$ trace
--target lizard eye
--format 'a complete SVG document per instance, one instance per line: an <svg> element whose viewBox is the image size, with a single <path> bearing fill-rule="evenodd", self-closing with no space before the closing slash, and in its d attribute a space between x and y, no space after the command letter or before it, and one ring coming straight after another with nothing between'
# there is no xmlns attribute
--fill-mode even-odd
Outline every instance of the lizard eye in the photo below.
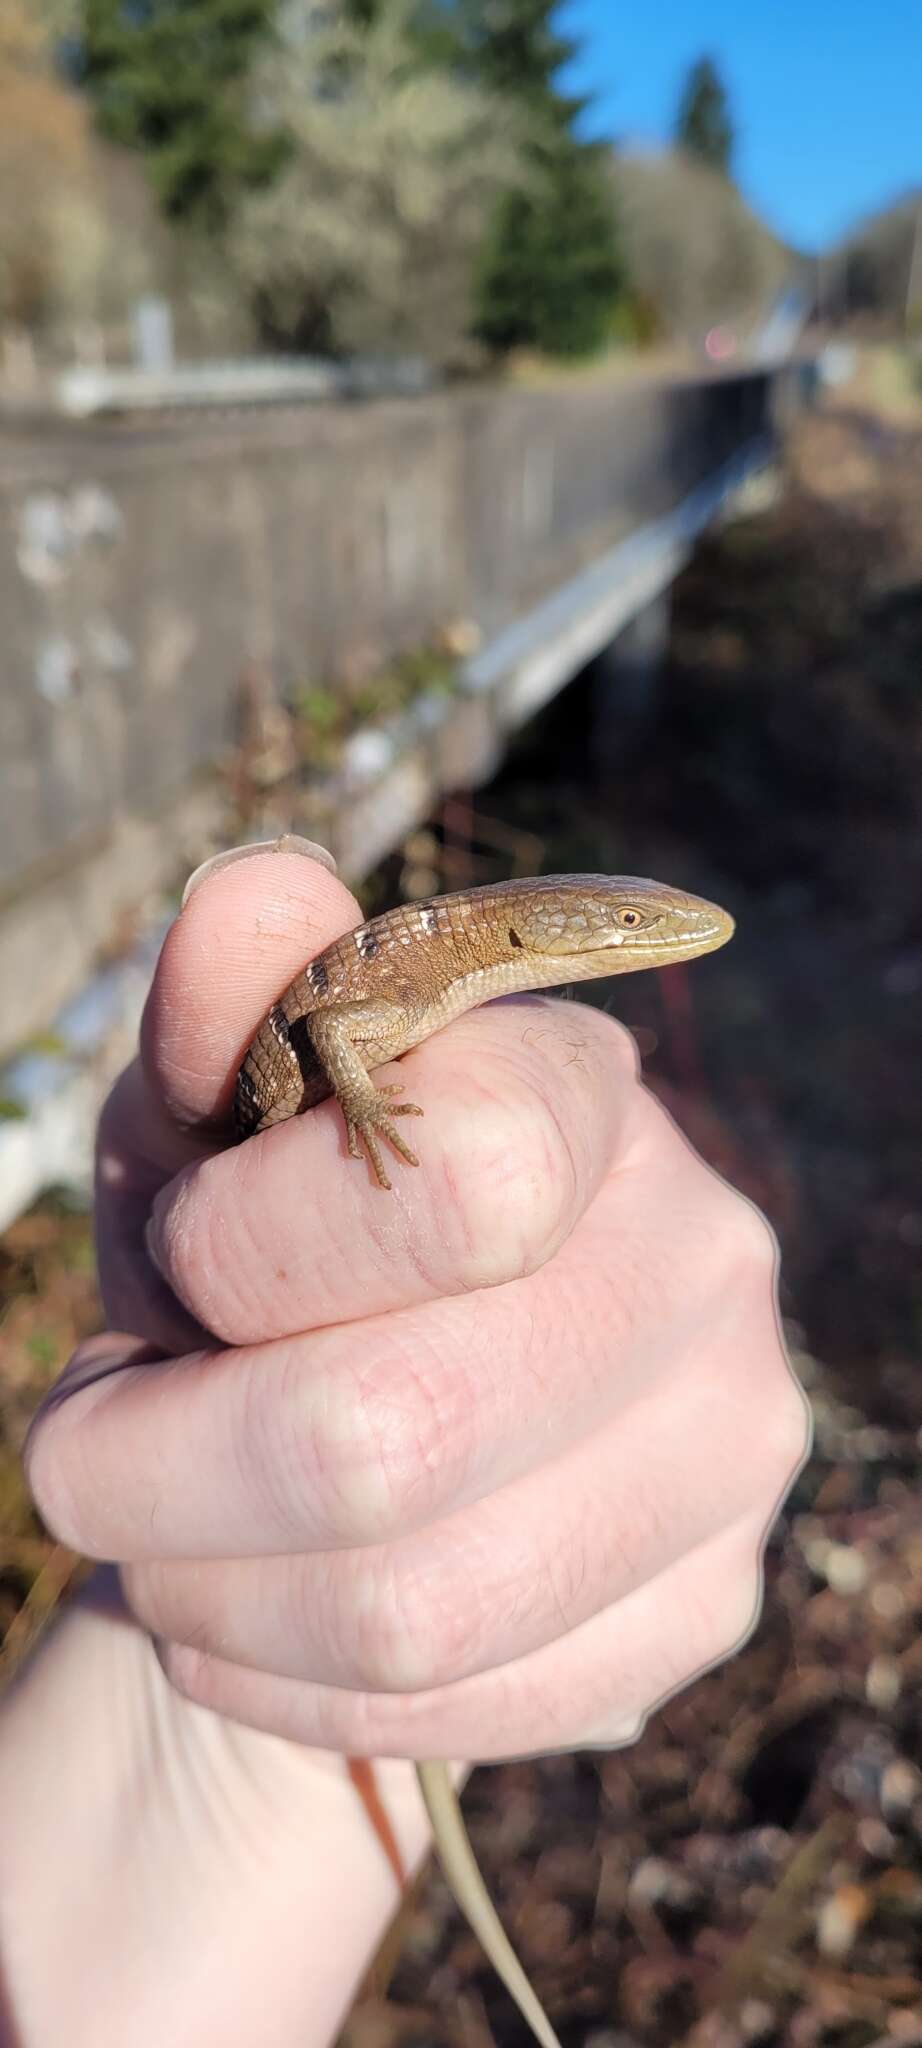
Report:
<svg viewBox="0 0 922 2048"><path fill-rule="evenodd" d="M642 912L635 908L627 907L617 911L617 922L622 928L631 929L638 927L645 921Z"/></svg>

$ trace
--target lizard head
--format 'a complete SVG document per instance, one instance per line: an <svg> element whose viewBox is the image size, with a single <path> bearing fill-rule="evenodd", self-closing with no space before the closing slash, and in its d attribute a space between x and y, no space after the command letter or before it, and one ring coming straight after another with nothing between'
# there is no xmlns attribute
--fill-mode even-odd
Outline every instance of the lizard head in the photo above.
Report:
<svg viewBox="0 0 922 2048"><path fill-rule="evenodd" d="M559 981L595 977L691 959L721 946L734 934L734 919L718 905L658 882L636 877L598 876L538 878L524 887L514 916L509 919L508 944L526 950L535 960L555 969Z"/></svg>

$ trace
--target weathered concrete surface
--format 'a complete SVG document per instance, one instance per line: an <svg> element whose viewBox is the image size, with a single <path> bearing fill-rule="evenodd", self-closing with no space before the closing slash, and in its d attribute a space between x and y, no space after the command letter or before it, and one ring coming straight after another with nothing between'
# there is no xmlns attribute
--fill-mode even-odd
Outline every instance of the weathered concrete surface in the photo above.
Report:
<svg viewBox="0 0 922 2048"><path fill-rule="evenodd" d="M0 444L0 603L4 624L0 688L0 1051L43 1024L147 892L182 872L220 825L220 806L206 774L235 738L241 679L248 662L266 664L282 694L423 639L448 618L472 616L491 638L642 522L664 513L770 425L778 386L761 373L690 385L595 386L549 393L493 392L165 425L74 430L47 440L6 435ZM539 655L512 681L503 724L514 723L548 690ZM339 821L347 870L358 871L357 845L393 845L393 816L364 832L360 819ZM429 772L406 761L389 802L414 821ZM573 673L583 648L579 629L571 629ZM486 760L494 743L484 731L476 742ZM385 792L363 801L380 812Z"/></svg>
<svg viewBox="0 0 922 2048"><path fill-rule="evenodd" d="M620 759L625 741L624 679L617 653L644 678L665 631L671 581L706 525L741 506L772 477L770 436L754 438L661 519L641 527L538 604L458 670L456 694L422 693L391 733L388 765L383 767L379 730L372 773L347 760L323 784L287 793L268 790L260 837L300 828L329 845L346 880L358 880L433 810L438 799L451 789L475 787L493 772L509 731L549 698L588 659L599 656L597 689L606 691ZM112 1076L130 1055L152 967L171 907L163 883L178 882L205 853L226 842L228 825L219 783L209 778L186 792L158 831L138 818L123 822L55 884L49 876L10 913L9 941L17 931L26 964L38 952L40 972L28 999L47 1006L52 977L69 974L91 929L119 904L129 913L118 958L95 974L53 1020L57 1045L22 1054L3 1073L4 1092L20 1106L23 1122L0 1122L0 1230L51 1181L82 1188L89 1182L94 1119ZM21 1019L26 982L20 980L11 1017Z"/></svg>

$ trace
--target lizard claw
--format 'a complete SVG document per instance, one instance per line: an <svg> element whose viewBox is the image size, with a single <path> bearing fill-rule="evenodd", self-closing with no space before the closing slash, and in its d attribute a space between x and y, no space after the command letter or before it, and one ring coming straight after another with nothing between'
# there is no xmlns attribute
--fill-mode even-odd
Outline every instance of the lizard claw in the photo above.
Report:
<svg viewBox="0 0 922 2048"><path fill-rule="evenodd" d="M383 1111L376 1100L359 1113L346 1119L348 1151L353 1158L361 1159L363 1143L370 1160L378 1184L382 1189L390 1190L392 1185L386 1173L377 1140L379 1136L390 1144L398 1155L409 1165L418 1166L419 1160L402 1138L391 1119L401 1115L423 1115L422 1108L412 1103L392 1104L389 1115ZM396 1093L400 1090L390 1087L375 1090L376 1098Z"/></svg>

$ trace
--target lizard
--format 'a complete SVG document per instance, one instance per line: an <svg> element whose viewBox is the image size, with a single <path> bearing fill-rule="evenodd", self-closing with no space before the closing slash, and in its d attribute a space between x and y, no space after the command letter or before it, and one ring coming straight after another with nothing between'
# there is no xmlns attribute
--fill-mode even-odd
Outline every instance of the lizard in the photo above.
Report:
<svg viewBox="0 0 922 2048"><path fill-rule="evenodd" d="M371 1070L402 1055L469 1009L498 996L688 960L722 946L733 935L734 919L717 904L646 878L594 875L561 875L510 880L398 906L345 934L312 959L271 1006L239 1066L234 1103L235 1135L243 1141L335 1095L344 1116L349 1155L361 1160L363 1144L379 1189L391 1189L380 1147L385 1141L408 1167L420 1164L393 1119L423 1114L400 1084L381 1089L370 1078ZM506 1935L477 1865L446 1763L428 1760L415 1766L439 1856L454 1898L542 2048L559 2048L557 2037Z"/></svg>

